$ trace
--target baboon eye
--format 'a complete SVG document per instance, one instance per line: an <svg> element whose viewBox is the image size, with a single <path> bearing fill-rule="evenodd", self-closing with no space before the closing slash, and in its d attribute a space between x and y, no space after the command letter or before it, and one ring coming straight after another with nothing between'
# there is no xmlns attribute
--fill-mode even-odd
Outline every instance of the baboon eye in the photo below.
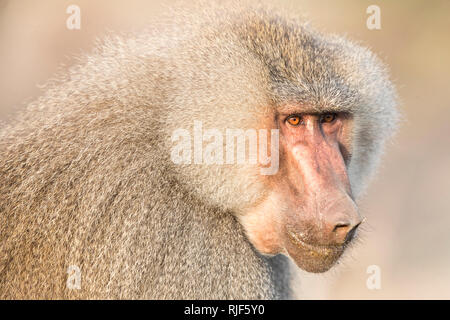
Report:
<svg viewBox="0 0 450 320"><path fill-rule="evenodd" d="M324 123L329 123L333 122L336 118L336 114L334 113L326 113L328 114L324 114L321 118L321 122Z"/></svg>
<svg viewBox="0 0 450 320"><path fill-rule="evenodd" d="M290 116L287 120L290 125L295 126L299 125L301 121L301 117L299 116L293 115L295 116Z"/></svg>

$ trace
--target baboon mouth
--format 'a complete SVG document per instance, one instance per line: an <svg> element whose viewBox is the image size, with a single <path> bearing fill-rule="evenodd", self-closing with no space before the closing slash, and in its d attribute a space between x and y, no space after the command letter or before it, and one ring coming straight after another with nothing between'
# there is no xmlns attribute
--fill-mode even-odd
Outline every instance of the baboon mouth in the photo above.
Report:
<svg viewBox="0 0 450 320"><path fill-rule="evenodd" d="M307 243L301 240L297 234L291 231L288 231L289 239L290 237L291 242L300 248L300 249L310 251L312 256L328 256L336 252L337 251L343 251L345 248L345 244L339 245L315 245Z"/></svg>
<svg viewBox="0 0 450 320"><path fill-rule="evenodd" d="M287 246L287 250L290 256L301 269L310 272L319 273L327 271L335 264L342 254L346 247L347 243L340 245L318 245L307 243L299 238L299 237L295 232L288 231L289 242Z"/></svg>

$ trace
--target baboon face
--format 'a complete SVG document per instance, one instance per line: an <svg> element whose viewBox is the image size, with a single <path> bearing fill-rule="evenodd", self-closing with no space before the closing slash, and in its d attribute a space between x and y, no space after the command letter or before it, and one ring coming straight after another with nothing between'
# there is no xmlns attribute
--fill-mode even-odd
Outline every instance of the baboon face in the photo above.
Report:
<svg viewBox="0 0 450 320"><path fill-rule="evenodd" d="M268 254L284 253L290 256L300 268L310 272L323 272L328 270L339 258L347 245L353 238L361 220L354 202L348 176L346 163L350 161L352 116L344 112L313 112L302 106L289 105L276 111L274 121L279 130L280 140L280 168L276 174L264 177L267 187L270 191L263 199L243 213L241 221L251 242L261 253Z"/></svg>

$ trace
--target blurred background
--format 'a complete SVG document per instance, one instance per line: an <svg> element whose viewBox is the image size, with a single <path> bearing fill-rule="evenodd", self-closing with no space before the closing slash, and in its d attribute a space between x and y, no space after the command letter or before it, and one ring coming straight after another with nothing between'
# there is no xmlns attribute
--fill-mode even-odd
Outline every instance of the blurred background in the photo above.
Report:
<svg viewBox="0 0 450 320"><path fill-rule="evenodd" d="M377 178L373 182L361 203L362 214L367 217L362 239L339 265L324 275L302 274L301 293L303 298L334 299L450 299L450 36L450 1L444 0L427 1L423 0L383 1L347 0L343 1L305 0L275 1L271 1L301 15L322 31L343 34L371 48L390 66L392 77L398 87L403 117L399 132L389 145ZM53 76L62 65L69 66L76 63L76 54L90 51L95 40L110 31L124 31L137 30L147 25L175 1L123 0L70 1L56 0L35 1L29 0L16 1L0 0L0 120L4 120L40 94L38 86ZM65 10L73 3L81 8L81 30L70 30L65 26L69 15ZM369 16L365 9L374 4L381 8L381 30L369 30L365 24ZM371 290L365 285L368 278L367 267L377 265L381 272L380 288Z"/></svg>

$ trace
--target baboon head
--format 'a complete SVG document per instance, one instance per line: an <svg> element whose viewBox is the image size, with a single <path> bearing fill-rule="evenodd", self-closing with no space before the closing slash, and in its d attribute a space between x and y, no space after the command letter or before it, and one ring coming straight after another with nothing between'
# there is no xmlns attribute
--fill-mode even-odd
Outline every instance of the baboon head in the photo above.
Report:
<svg viewBox="0 0 450 320"><path fill-rule="evenodd" d="M285 254L291 257L300 268L312 272L325 272L336 262L355 235L361 220L356 203L368 179L373 173L386 138L391 134L396 118L394 89L383 66L370 51L340 37L323 35L296 21L285 19L271 13L255 15L249 14L224 23L222 30L212 30L206 37L197 39L195 46L186 45L186 49L173 65L181 75L174 87L182 88L176 100L172 101L165 121L194 131L194 120L201 122L203 133L210 129L200 142L203 151L195 150L197 142L193 142L194 152L203 152L199 157L204 161L186 161L176 166L175 170L183 177L182 182L206 203L232 212L242 225L249 240L260 253L270 255ZM233 163L227 155L230 141L238 142L239 138L227 139L228 129L240 129L245 138L245 161L237 162L238 147ZM215 160L211 163L204 163L209 143L215 143ZM270 157L270 163L262 161L260 157L262 149ZM256 142L257 161L252 162L252 146ZM256 135L258 140L251 140Z"/></svg>

